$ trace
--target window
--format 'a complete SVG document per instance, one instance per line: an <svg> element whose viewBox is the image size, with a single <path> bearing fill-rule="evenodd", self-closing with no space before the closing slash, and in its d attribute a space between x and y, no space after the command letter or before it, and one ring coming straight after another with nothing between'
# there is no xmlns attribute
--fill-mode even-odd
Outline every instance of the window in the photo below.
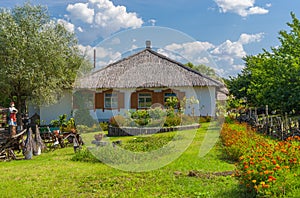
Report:
<svg viewBox="0 0 300 198"><path fill-rule="evenodd" d="M176 93L165 93L164 96L164 104L166 104L168 98L172 97L176 97L178 100ZM174 108L178 108L178 104L176 104Z"/></svg>
<svg viewBox="0 0 300 198"><path fill-rule="evenodd" d="M118 94L116 93L105 93L104 102L104 107L107 108L118 108Z"/></svg>
<svg viewBox="0 0 300 198"><path fill-rule="evenodd" d="M138 98L138 107L141 108L150 108L152 104L152 98L151 93L139 93Z"/></svg>
<svg viewBox="0 0 300 198"><path fill-rule="evenodd" d="M167 102L167 99L171 97L177 97L176 94L177 93L165 93L164 96L164 102Z"/></svg>

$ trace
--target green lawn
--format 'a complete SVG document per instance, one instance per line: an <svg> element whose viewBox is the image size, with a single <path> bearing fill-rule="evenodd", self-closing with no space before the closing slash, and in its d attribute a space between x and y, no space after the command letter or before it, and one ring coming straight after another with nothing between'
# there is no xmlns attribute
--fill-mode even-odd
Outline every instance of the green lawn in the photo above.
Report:
<svg viewBox="0 0 300 198"><path fill-rule="evenodd" d="M209 176L209 173L218 172L229 171L234 169L234 165L223 160L219 146L215 146L208 154L203 157L199 157L200 147L202 142L206 135L208 124L202 124L192 142L185 152L177 159L169 164L159 169L145 172L131 172L119 170L102 163L92 163L73 161L71 159L74 155L73 147L69 147L49 152L43 153L39 156L34 156L32 160L17 160L9 162L0 162L0 197L231 197L243 197L236 179L230 176ZM111 138L112 140L119 139L123 140L125 146L133 137L125 137L123 138ZM195 176L187 176L191 170L198 174ZM164 134L156 134L159 136L171 135L166 133ZM183 133L191 133L194 131L184 131ZM215 131L208 131L209 134Z"/></svg>

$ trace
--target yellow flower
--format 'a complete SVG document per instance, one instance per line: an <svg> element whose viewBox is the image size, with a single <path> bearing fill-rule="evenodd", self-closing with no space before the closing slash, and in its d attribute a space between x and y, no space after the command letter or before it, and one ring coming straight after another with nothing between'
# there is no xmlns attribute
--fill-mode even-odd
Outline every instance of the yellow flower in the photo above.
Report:
<svg viewBox="0 0 300 198"><path fill-rule="evenodd" d="M252 180L253 183L256 183L256 180Z"/></svg>

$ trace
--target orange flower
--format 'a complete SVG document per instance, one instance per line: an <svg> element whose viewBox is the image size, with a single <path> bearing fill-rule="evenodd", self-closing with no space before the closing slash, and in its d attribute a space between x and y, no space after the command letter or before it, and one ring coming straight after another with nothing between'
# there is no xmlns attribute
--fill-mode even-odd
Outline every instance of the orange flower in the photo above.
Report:
<svg viewBox="0 0 300 198"><path fill-rule="evenodd" d="M268 188L271 187L267 184L263 184L262 187L264 188Z"/></svg>
<svg viewBox="0 0 300 198"><path fill-rule="evenodd" d="M269 171L267 170L263 172L265 173L263 174L269 174Z"/></svg>

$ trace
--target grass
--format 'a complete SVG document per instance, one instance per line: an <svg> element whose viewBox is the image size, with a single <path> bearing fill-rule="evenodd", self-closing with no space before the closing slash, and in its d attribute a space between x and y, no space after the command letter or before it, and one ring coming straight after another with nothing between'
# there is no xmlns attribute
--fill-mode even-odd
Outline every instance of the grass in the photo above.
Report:
<svg viewBox="0 0 300 198"><path fill-rule="evenodd" d="M163 167L155 170L143 172L131 172L119 170L102 163L90 163L70 160L74 157L74 152L72 147L65 148L43 153L39 156L34 156L32 160L17 160L9 162L0 162L0 197L231 197L243 197L243 192L240 191L238 183L232 176L225 176L203 177L198 175L194 176L188 176L191 171L195 171L203 173L220 172L234 170L234 166L232 163L222 160L221 155L220 146L214 146L204 158L199 156L200 148L203 140L207 135L208 124L202 124L202 126L195 135L191 143L184 153L175 160ZM111 140L119 139L123 141L125 147L132 143L134 137L126 137L122 138L111 138ZM157 138L173 135L169 133L163 134L156 134ZM196 131L183 131L182 134L193 133ZM210 134L214 131L208 131Z"/></svg>

